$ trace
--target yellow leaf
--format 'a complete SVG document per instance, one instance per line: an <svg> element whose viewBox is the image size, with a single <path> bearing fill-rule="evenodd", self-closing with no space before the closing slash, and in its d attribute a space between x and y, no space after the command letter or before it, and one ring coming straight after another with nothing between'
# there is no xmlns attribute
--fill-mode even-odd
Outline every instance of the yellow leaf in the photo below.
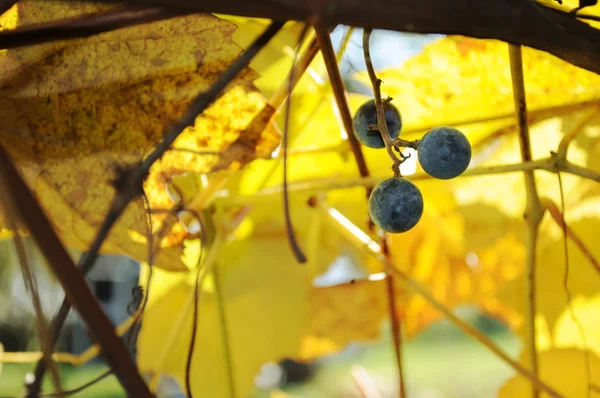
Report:
<svg viewBox="0 0 600 398"><path fill-rule="evenodd" d="M215 289L216 279L205 280L202 288L198 314L198 327L194 357L192 364L194 393L203 396L224 396L227 392L227 365L224 348L224 336L217 303L222 300L227 327L228 344L232 353L232 362L236 390L243 396L252 389L254 379L262 364L287 358L312 359L339 351L352 342L364 342L374 340L380 335L382 322L388 315L387 295L384 281L361 281L326 287L313 287L311 271L307 267L298 265L284 240L278 235L253 235L245 239L228 243L219 256L218 272L219 290ZM191 298L193 294L194 274L182 275L155 270L152 282L146 315L138 344L139 362L143 372L168 372L183 383L185 372L182 360L187 355L191 333ZM189 267L195 266L198 254L198 246L187 246L185 260ZM402 312L402 289L397 289L399 307ZM176 337L172 346L164 346L173 332ZM147 270L139 277L143 281L147 276ZM163 352L167 355L159 362Z"/></svg>
<svg viewBox="0 0 600 398"><path fill-rule="evenodd" d="M404 63L402 68L386 69L377 74L383 81L382 88L383 94L392 96L403 117L404 129L412 130L428 126L455 124L460 121L477 120L505 115L506 121L489 123L484 126L470 126L465 130L472 144L476 144L490 132L513 120L512 113L514 109L507 45L502 42L491 40L482 40L459 36L448 36L426 45L423 52ZM523 57L528 108L531 110L589 99L598 99L600 92L597 87L600 79L596 74L577 68L543 52L524 48ZM366 72L359 72L356 77L361 81L371 85Z"/></svg>
<svg viewBox="0 0 600 398"><path fill-rule="evenodd" d="M589 298L581 296L574 297L571 305L564 309L563 313L559 317L555 324L553 332L554 342L554 346L558 348L564 348L573 347L582 350L590 350L600 356L600 335L598 332L600 329L600 314L599 310L600 302L600 296L596 295Z"/></svg>
<svg viewBox="0 0 600 398"><path fill-rule="evenodd" d="M540 379L547 384L555 389L561 395L568 398L583 397L588 396L589 386L586 374L587 374L586 355L580 350L570 348L568 349L556 349L540 353L538 357L540 374ZM523 376L519 375L509 380L500 390L498 397L502 398L525 397L531 393L531 382ZM597 385L600 381L600 359L594 354L590 354L591 382ZM599 397L600 394L594 390L591 390L591 397ZM547 393L543 392L540 396L544 398L549 397Z"/></svg>
<svg viewBox="0 0 600 398"><path fill-rule="evenodd" d="M425 208L422 218L416 227L404 234L390 235L390 247L395 265L406 272L431 291L435 298L450 308L462 305L472 305L513 325L518 322L511 310L495 299L496 292L508 281L515 278L522 270L525 254L524 244L518 232L519 224L497 208L482 206L459 206L449 184L444 181L417 181L425 200ZM407 305L405 321L408 336L412 336L441 317L440 313L419 297L413 297ZM503 225L502 231L493 226L498 224Z"/></svg>
<svg viewBox="0 0 600 398"><path fill-rule="evenodd" d="M565 274L567 270L565 262L562 235L555 238L546 238L539 247L538 254L538 276L536 280L537 300L537 311L546 321L551 331L553 329L558 318L564 310L569 296L564 284ZM589 296L595 294L600 286L600 275L576 245L569 241L568 246L569 259L568 290L572 295L580 295ZM505 286L499 294L500 299L520 314L525 314L525 285L526 275L522 275ZM595 258L599 258L600 254L599 248L593 244L600 221L596 218L586 218L570 224L570 226L582 240Z"/></svg>
<svg viewBox="0 0 600 398"><path fill-rule="evenodd" d="M0 142L7 147L30 186L36 193L67 245L85 251L103 219L115 192L109 180L115 176L110 169L136 164L162 137L164 127L180 117L193 97L208 88L242 50L231 38L237 27L230 22L208 15L189 15L105 33L84 39L45 44L0 52L0 122ZM188 172L205 172L244 165L256 157L269 155L279 142L279 134L267 125L274 112L252 82L259 76L248 67L228 88L224 95L196 119L194 126L187 128L173 145L192 152L168 151L153 167L144 187L153 209L167 210L173 205L163 185L172 175ZM146 259L147 225L142 200L131 204L112 230L101 252L124 254L142 261ZM84 2L72 4L25 0L3 18L3 26L9 27L17 14L19 26L107 9L111 6ZM176 224L163 242L164 251L156 260L156 265L173 270L186 270L179 258L186 233ZM165 212L153 215L154 232L159 230L165 218ZM207 150L221 152L218 156L195 155L192 151Z"/></svg>
<svg viewBox="0 0 600 398"><path fill-rule="evenodd" d="M195 396L227 396L228 386L222 324L220 320L218 300L222 300L229 346L232 353L232 364L236 391L241 396L247 396L253 387L254 378L264 362L295 356L298 351L308 306L308 286L305 280L305 268L297 265L287 246L280 245L276 239L262 238L248 241L230 242L223 250L219 259L219 274L220 294L204 290L200 299L198 325L192 368L192 386ZM163 285L157 293L150 289L151 300L138 343L139 361L143 371L166 371L183 383L185 373L184 359L188 351L191 332L191 311L184 313L173 309L182 307L193 293L193 277L183 282L171 281L170 289L163 287L170 282L160 276L154 280L153 285ZM164 346L165 338L174 331L177 337L173 346L167 348L167 355L163 363L156 362ZM181 316L185 318L180 326L175 321Z"/></svg>
<svg viewBox="0 0 600 398"><path fill-rule="evenodd" d="M385 281L362 281L321 288L314 288L310 290L310 308L308 325L298 357L302 359L313 359L339 351L349 344L355 342L367 342L377 339L381 332L382 321L388 317L388 304ZM398 305L402 305L401 300Z"/></svg>

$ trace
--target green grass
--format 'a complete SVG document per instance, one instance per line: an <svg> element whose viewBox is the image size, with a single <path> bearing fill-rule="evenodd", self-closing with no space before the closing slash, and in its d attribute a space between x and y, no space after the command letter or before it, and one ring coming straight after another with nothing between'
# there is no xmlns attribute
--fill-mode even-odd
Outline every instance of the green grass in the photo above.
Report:
<svg viewBox="0 0 600 398"><path fill-rule="evenodd" d="M498 388L515 373L486 348L448 324L443 322L420 334L417 338L406 343L404 347L404 362L409 398L495 398ZM322 366L310 383L287 387L286 391L298 398L335 398L358 397L349 371L356 365L365 367L386 398L396 395L396 373L391 343L389 336L378 342L353 349L322 360ZM31 365L5 365L0 376L0 397L15 396L23 392L23 382L25 374L32 369ZM74 388L103 372L105 368L97 366L86 366L79 368L60 366L64 389ZM117 398L125 396L114 376L110 376L89 389L72 397ZM508 330L501 328L492 328L488 335L511 356L516 358L521 350L520 343ZM54 391L48 376L44 385L44 391ZM269 397L267 390L255 393L254 398Z"/></svg>
<svg viewBox="0 0 600 398"><path fill-rule="evenodd" d="M24 380L26 373L32 371L33 365L9 364L4 364L0 378L0 397L15 396L20 396L24 391ZM99 366L83 366L78 368L68 365L61 365L60 368L62 386L64 390L72 389L80 386L105 371L107 367ZM126 397L117 379L112 374L98 383L78 394L70 395L73 397L115 398ZM53 392L54 388L51 382L50 377L46 377L43 386L43 392Z"/></svg>
<svg viewBox="0 0 600 398"><path fill-rule="evenodd" d="M403 355L408 398L496 398L498 389L515 373L512 369L479 343L447 323L443 322L427 330L414 339L405 344ZM284 390L297 398L334 398L359 397L351 375L352 366L359 365L365 368L385 398L398 396L397 389L395 359L390 338L381 341L346 354L335 356L325 361L325 365L310 383L289 387ZM513 358L517 359L521 349L521 343L511 332L503 328L493 326L487 332L489 337ZM267 392L256 393L256 398L269 397Z"/></svg>

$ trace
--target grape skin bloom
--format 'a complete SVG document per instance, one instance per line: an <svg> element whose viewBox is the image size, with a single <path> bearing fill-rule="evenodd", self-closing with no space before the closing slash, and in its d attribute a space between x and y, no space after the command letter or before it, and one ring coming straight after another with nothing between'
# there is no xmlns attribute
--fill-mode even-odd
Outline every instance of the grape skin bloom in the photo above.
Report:
<svg viewBox="0 0 600 398"><path fill-rule="evenodd" d="M422 194L415 184L404 178L400 177L394 177L385 180L378 184L372 192L369 199L369 212L373 221L378 227L387 232L394 233L400 233L405 232L411 229L418 223L421 218L423 213L424 205Z"/></svg>
<svg viewBox="0 0 600 398"><path fill-rule="evenodd" d="M457 177L465 171L469 165L472 153L471 146L465 135L460 131L452 127L442 126L430 130L421 140L418 149L418 160L425 172L435 178L442 179L449 179Z"/></svg>
<svg viewBox="0 0 600 398"><path fill-rule="evenodd" d="M378 149L385 148L385 144L380 132L375 130L369 130L368 125L378 125L377 117L377 113L375 100L369 100L362 105L357 111L353 120L353 126L355 135L362 144L368 147ZM393 104L389 103L385 106L385 116L386 122L391 139L399 137L402 125L401 116L399 110Z"/></svg>

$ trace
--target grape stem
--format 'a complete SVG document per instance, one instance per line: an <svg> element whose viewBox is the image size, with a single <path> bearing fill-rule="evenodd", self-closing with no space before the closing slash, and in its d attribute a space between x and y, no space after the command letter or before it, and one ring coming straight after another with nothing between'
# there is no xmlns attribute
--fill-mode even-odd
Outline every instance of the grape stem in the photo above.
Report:
<svg viewBox="0 0 600 398"><path fill-rule="evenodd" d="M368 73L373 89L377 112L377 125L370 125L369 128L380 132L388 154L393 161L392 169L395 177L401 177L400 166L406 159L410 158L410 155L406 156L400 151L399 147L407 147L417 150L420 140L409 141L398 138L391 139L385 118L385 106L392 101L391 96L382 101L381 94L381 86L382 80L376 76L370 54L370 47L369 43L372 30L365 28L363 34L363 51ZM399 158L394 152L394 149L399 154Z"/></svg>
<svg viewBox="0 0 600 398"><path fill-rule="evenodd" d="M394 142L390 135L385 118L385 113L384 104L381 97L381 92L380 88L382 81L376 76L370 54L370 48L369 43L372 30L365 28L363 34L363 49L365 61L368 73L373 89L377 112L377 129L380 133L384 142L388 154L393 161L392 169L395 177L401 177L400 168L400 164L404 161L404 157L398 158L393 150ZM391 99L387 99L386 103L392 100Z"/></svg>

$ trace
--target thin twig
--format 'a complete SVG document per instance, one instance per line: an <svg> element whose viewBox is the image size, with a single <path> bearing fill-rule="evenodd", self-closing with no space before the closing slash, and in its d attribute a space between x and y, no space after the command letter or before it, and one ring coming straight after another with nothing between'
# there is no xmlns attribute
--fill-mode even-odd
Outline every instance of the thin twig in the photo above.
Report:
<svg viewBox="0 0 600 398"><path fill-rule="evenodd" d="M284 213L287 237L293 253L296 259L300 264L305 263L307 259L298 242L292 224L290 210L288 188L288 158L287 154L289 135L289 126L291 107L292 94L295 79L294 75L296 61L297 63L298 53L308 31L309 25L305 24L299 36L297 48L295 52L291 70L290 70L288 86L288 95L285 107L286 107L284 129L282 140L283 164L283 195Z"/></svg>
<svg viewBox="0 0 600 398"><path fill-rule="evenodd" d="M337 64L336 57L328 30L321 23L316 23L315 29L319 43L334 95L347 136L353 154L361 177L368 177L370 173L364 157L360 143L354 134L351 112L347 101L346 90ZM367 195L369 197L372 187L367 186Z"/></svg>
<svg viewBox="0 0 600 398"><path fill-rule="evenodd" d="M351 37L353 34L356 28L352 26L349 26L346 31L342 39L341 44L337 52L336 57L336 62L339 66L339 64L342 60L345 54L347 47L350 42Z"/></svg>
<svg viewBox="0 0 600 398"><path fill-rule="evenodd" d="M369 45L372 29L364 29L363 36L363 49L366 66L373 90L377 112L377 128L381 135L386 147L388 154L394 163L392 167L395 176L400 176L400 171L399 169L401 161L396 155L393 150L393 141L389 133L385 116L385 109L382 101L380 88L382 81L376 77L370 53L370 43Z"/></svg>
<svg viewBox="0 0 600 398"><path fill-rule="evenodd" d="M398 374L399 386L399 398L407 398L405 386L404 368L402 358L402 335L401 320L398 316L397 311L395 286L393 269L389 266L392 262L387 240L388 236L385 232L381 246L382 254L387 258L386 275L386 288L391 326L392 330L392 337L394 352Z"/></svg>
<svg viewBox="0 0 600 398"><path fill-rule="evenodd" d="M531 169L524 172L527 201L525 217L528 225L528 232L526 267L527 279L527 322L526 326L527 334L527 358L530 363L533 376L538 379L538 363L535 325L536 309L536 251L539 228L544 212L538 196L534 173ZM521 46L509 44L509 51L515 110L519 134L519 139L522 162L532 162L530 138L527 121L527 113L523 71ZM533 398L539 397L539 390L534 383L532 393Z"/></svg>
<svg viewBox="0 0 600 398"><path fill-rule="evenodd" d="M222 335L224 352L225 352L225 358L228 383L230 398L235 398L237 397L236 393L234 372L233 367L233 354L231 346L230 335L228 331L228 326L225 308L225 301L223 295L223 290L220 279L218 267L214 267L212 273L215 285L216 301L220 326Z"/></svg>
<svg viewBox="0 0 600 398"><path fill-rule="evenodd" d="M193 398L193 395L191 385L191 369L193 356L195 348L198 318L200 289L202 285L200 285L200 279L202 266L201 265L206 242L205 239L206 235L206 231L201 217L199 221L201 224L201 232L203 236L199 242L200 248L196 266L196 276L193 288L193 302L192 323L191 336L186 360L185 375L185 385L187 398Z"/></svg>
<svg viewBox="0 0 600 398"><path fill-rule="evenodd" d="M316 38L313 38L301 55L294 63L294 67L290 71L287 77L270 98L268 103L276 109L279 109L290 95L290 81L292 82L291 87L294 88L300 80L304 73L309 67L312 62L319 51L319 47Z"/></svg>
<svg viewBox="0 0 600 398"><path fill-rule="evenodd" d="M196 291L194 288L188 298L180 310L180 315L173 324L170 332L163 344L155 362L149 384L152 391L157 388L160 374L160 368L172 351L173 346L177 340L181 335L181 330L187 317L191 312L195 302ZM202 267L199 268L199 272L197 278L197 286L201 287L207 275L211 273L215 266L226 236L217 229L217 233L207 252ZM198 303L201 301L202 291L201 288L198 292Z"/></svg>
<svg viewBox="0 0 600 398"><path fill-rule="evenodd" d="M571 143L583 130L585 126L598 116L597 109L589 109L586 113L575 125L572 129L565 134L560 141L556 155L560 160L566 160L568 148Z"/></svg>
<svg viewBox="0 0 600 398"><path fill-rule="evenodd" d="M102 351L108 363L129 395L139 397L151 397L150 392L138 372L134 362L123 343L116 335L111 322L101 308L78 270L54 230L50 221L46 216L9 157L4 148L0 146L0 172L4 186L8 187L5 193L7 197L20 205L16 207L16 213L28 228L41 251L44 255L64 289L69 300L76 308L91 332L102 347Z"/></svg>
<svg viewBox="0 0 600 398"><path fill-rule="evenodd" d="M57 392L61 396L63 396L61 381L58 368L52 356L52 347L51 340L48 335L48 328L46 323L46 319L41 302L38 289L37 279L34 272L31 270L23 240L18 232L14 233L13 241L22 271L24 283L27 290L31 297L35 315L36 330L39 342L42 352L42 359L51 371L52 381ZM18 231L17 224L13 218L16 213L16 209L14 209L14 204L9 201L0 201L3 205L4 209L5 218L10 229L14 231Z"/></svg>
<svg viewBox="0 0 600 398"><path fill-rule="evenodd" d="M565 270L563 280L563 289L567 297L567 305L569 308L570 315L577 328L583 343L583 351L585 359L585 367L586 379L588 387L587 392L587 398L591 398L591 360L584 328L580 321L576 315L574 306L572 300L572 294L568 285L570 270L569 254L567 236L567 223L565 217L566 209L564 197L564 192L562 180L560 172L557 175L559 186L561 203L561 221L563 236L563 243Z"/></svg>
<svg viewBox="0 0 600 398"><path fill-rule="evenodd" d="M208 90L198 95L192 102L183 116L175 123L166 129L163 139L147 157L138 165L126 170L122 170L115 184L118 192L111 204L110 209L90 248L80 259L77 266L84 275L92 268L100 248L114 225L130 202L136 197L142 194L142 185L151 167L173 143L186 127L193 124L196 118L200 114L222 95L223 91L250 62L255 56L284 25L280 22L273 22L219 77ZM70 303L65 299L53 321L53 344L56 344L57 338L70 310ZM29 390L34 394L39 392L40 383L45 371L43 363L41 360L36 366L34 382L37 390Z"/></svg>
<svg viewBox="0 0 600 398"><path fill-rule="evenodd" d="M14 29L0 31L0 49L9 49L61 40L81 38L122 28L177 17L191 12L177 11L163 7L151 7L119 6L107 11L87 14L55 21L18 27Z"/></svg>
<svg viewBox="0 0 600 398"><path fill-rule="evenodd" d="M568 162L558 163L553 157L522 163L493 166L483 166L467 170L457 178L473 177L526 171L535 170L545 170L555 173L560 171L595 181L600 182L600 173L593 170L574 165ZM343 178L339 177L309 180L301 182L291 183L288 188L290 192L303 193L311 195L327 191L374 185L388 178L388 176L374 176L367 178ZM233 195L223 191L216 199L221 206L232 207L262 202L267 199L273 199L281 194L281 187L275 186L259 191L252 195ZM425 173L416 173L409 178L413 181L430 179L433 178Z"/></svg>
<svg viewBox="0 0 600 398"><path fill-rule="evenodd" d="M80 386L63 392L64 395L60 395L56 392L50 393L43 393L39 394L39 397L44 398L51 398L65 396L69 396L77 394L98 383L113 373L111 369L108 369L92 379L86 382Z"/></svg>
<svg viewBox="0 0 600 398"><path fill-rule="evenodd" d="M597 108L600 103L600 100L589 100L562 105L545 107L541 107L536 109L528 110L528 122L530 126L548 119L570 114L583 110L588 110L588 112L597 114ZM490 116L478 116L470 118L447 120L445 124L456 127L509 119L514 117L514 110L509 113L503 113ZM340 144L318 145L308 145L304 147L294 148L289 151L290 155L299 155L311 153L338 152L343 153L347 146ZM516 130L516 125L509 125L493 132L475 145L486 145L490 140L506 134L511 133ZM435 127L439 126L439 123L402 128L402 135L424 133Z"/></svg>

